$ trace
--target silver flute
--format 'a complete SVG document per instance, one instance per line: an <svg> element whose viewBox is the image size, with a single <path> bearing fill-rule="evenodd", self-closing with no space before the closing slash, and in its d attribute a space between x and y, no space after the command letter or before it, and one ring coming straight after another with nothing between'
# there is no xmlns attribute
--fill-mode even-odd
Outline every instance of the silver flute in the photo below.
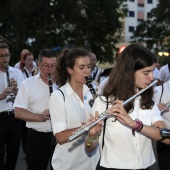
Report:
<svg viewBox="0 0 170 170"><path fill-rule="evenodd" d="M70 142L77 138L81 136L85 133L89 131L91 129L99 122L111 116L112 115L108 113L107 110L105 111L99 115L99 119L94 122L90 122L80 127L77 131L73 132L73 135L68 138L68 142ZM124 101L123 100L123 105L126 105L127 104L137 97L145 91L157 83L157 80L155 80L151 83L145 88L141 90L137 93L128 99Z"/></svg>

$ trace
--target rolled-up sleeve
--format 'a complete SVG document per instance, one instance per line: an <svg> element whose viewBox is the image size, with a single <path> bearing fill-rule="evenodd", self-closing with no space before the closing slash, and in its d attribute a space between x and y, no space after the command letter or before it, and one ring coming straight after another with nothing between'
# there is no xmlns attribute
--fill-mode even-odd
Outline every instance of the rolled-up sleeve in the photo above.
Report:
<svg viewBox="0 0 170 170"><path fill-rule="evenodd" d="M49 103L49 109L51 120L53 132L53 134L55 134L59 132L64 131L66 128L67 130L66 114L64 99L64 98L60 91L58 90L57 90L53 92L50 98Z"/></svg>

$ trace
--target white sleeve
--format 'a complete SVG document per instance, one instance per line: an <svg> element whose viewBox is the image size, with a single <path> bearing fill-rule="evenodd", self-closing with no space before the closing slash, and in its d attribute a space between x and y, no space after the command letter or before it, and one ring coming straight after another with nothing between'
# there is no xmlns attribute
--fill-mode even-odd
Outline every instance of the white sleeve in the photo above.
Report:
<svg viewBox="0 0 170 170"><path fill-rule="evenodd" d="M157 78L161 81L164 81L165 77L165 74L164 67L163 67L159 70Z"/></svg>
<svg viewBox="0 0 170 170"><path fill-rule="evenodd" d="M49 104L49 109L51 120L53 132L55 134L59 132L64 131L66 129L67 129L66 113L64 97L59 90L55 90L50 97Z"/></svg>
<svg viewBox="0 0 170 170"><path fill-rule="evenodd" d="M162 86L157 86L154 88L154 92L153 99L157 105L158 104L159 104L160 99L162 90Z"/></svg>
<svg viewBox="0 0 170 170"><path fill-rule="evenodd" d="M27 87L26 87L24 82L22 82L20 86L13 105L14 108L17 107L25 109L28 109L29 101L29 94L28 96L29 93Z"/></svg>

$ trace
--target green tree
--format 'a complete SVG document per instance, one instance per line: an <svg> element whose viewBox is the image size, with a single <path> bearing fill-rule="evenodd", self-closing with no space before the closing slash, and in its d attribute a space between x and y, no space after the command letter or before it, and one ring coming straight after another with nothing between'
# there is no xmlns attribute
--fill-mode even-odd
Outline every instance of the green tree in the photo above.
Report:
<svg viewBox="0 0 170 170"><path fill-rule="evenodd" d="M135 41L139 40L144 41L147 45L147 47L151 49L156 45L155 47L155 51L157 52L159 46L159 50L165 50L165 48L169 50L170 48L170 41L169 37L170 33L170 1L162 0L160 0L157 7L153 9L150 13L150 15L147 20L142 22L137 26L135 31L134 32L132 37L131 37L133 41ZM166 43L165 41L166 39Z"/></svg>
<svg viewBox="0 0 170 170"><path fill-rule="evenodd" d="M96 53L97 56L100 61L106 61L113 62L113 54L115 46L118 42L121 33L122 27L120 19L126 15L127 10L123 3L127 0L104 0L106 1L96 0L91 1L89 0L38 0L0 0L0 9L1 13L0 18L0 35L4 36L8 40L11 42L14 55L19 55L22 48L27 48L31 51L37 56L38 52L43 48L52 48L58 46L62 48L66 47L79 46L85 46L91 50Z"/></svg>

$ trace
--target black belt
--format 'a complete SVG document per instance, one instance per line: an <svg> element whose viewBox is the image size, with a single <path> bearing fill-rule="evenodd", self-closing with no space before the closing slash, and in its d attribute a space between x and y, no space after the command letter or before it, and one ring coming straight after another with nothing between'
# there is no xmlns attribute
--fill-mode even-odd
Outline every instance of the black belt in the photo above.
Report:
<svg viewBox="0 0 170 170"><path fill-rule="evenodd" d="M0 114L1 114L14 115L14 111L2 111L4 112L0 112Z"/></svg>

